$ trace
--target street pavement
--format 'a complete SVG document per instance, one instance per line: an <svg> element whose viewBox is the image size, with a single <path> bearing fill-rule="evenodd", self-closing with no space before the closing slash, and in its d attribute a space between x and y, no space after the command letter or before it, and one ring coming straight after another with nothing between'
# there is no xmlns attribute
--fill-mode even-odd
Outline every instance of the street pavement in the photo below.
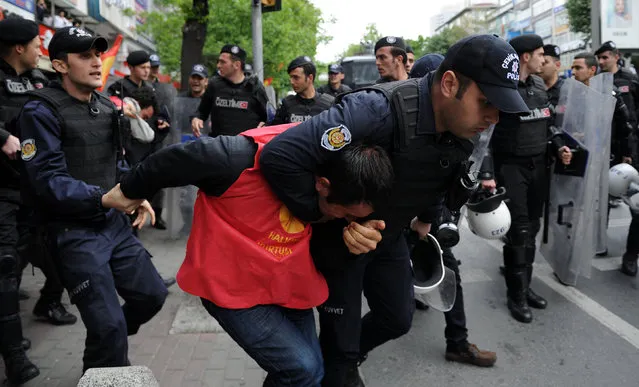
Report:
<svg viewBox="0 0 639 387"><path fill-rule="evenodd" d="M550 302L546 310L534 310L533 324L521 324L510 318L506 305L505 284L497 269L501 263L501 243L494 241L485 241L473 235L463 225L461 243L453 250L460 261L470 340L481 348L497 351L498 359L496 367L484 369L448 362L444 358L445 347L443 314L434 310L416 311L412 329L408 334L373 351L361 368L367 387L436 386L639 386L636 367L639 362L639 292L637 279L620 274L618 268L630 219L627 207L612 210L609 232L609 257L594 259L590 278L580 278L576 287L565 287L556 281L549 267L538 254L532 287ZM219 327L204 311L196 299L185 294L175 285L171 289L163 310L136 335L130 338L130 356L132 364L149 366L162 386L260 387L265 374ZM81 375L85 331L80 321L73 326L57 327L35 321L31 313L44 278L36 268L34 276L28 266L23 275L23 287L31 296L21 307L25 335L34 342L28 356L41 368L41 375L25 386L75 386ZM170 239L166 231L145 228L139 236L154 257L154 262L163 276L174 276L184 256L185 239ZM76 307L70 306L70 310L79 316ZM62 302L68 305L66 293Z"/></svg>

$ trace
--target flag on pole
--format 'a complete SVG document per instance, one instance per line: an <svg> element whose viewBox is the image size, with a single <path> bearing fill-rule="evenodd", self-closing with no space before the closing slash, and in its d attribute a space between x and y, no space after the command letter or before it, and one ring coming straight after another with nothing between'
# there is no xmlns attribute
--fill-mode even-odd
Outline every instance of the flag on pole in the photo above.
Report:
<svg viewBox="0 0 639 387"><path fill-rule="evenodd" d="M98 90L102 91L109 75L112 67L114 63L118 52L124 37L120 34L118 34L114 43L109 49L101 55L102 63L102 85Z"/></svg>

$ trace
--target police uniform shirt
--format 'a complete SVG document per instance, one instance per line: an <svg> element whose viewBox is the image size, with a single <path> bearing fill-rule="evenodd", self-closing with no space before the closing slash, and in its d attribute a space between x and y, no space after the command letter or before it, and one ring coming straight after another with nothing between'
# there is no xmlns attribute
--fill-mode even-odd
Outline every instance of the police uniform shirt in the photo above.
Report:
<svg viewBox="0 0 639 387"><path fill-rule="evenodd" d="M217 75L211 78L201 100L196 116L205 122L210 115L212 130L210 136L225 135L235 135L249 129L254 128L261 122L267 122L266 104L269 100L261 82L255 77L246 77L242 83L235 84L224 78Z"/></svg>
<svg viewBox="0 0 639 387"><path fill-rule="evenodd" d="M144 86L149 87L155 89L152 84L146 81L142 81L140 85L137 84L131 80L129 76L125 76L124 78L117 81L112 84L107 90L108 95L117 97L121 99L127 98L131 98L134 91L139 88Z"/></svg>
<svg viewBox="0 0 639 387"><path fill-rule="evenodd" d="M335 97L340 94L351 91L352 90L349 86L342 84L339 85L341 86L337 89L333 89L331 85L329 84L328 84L320 86L317 90L317 92L324 94L328 94L334 97Z"/></svg>
<svg viewBox="0 0 639 387"><path fill-rule="evenodd" d="M271 123L271 125L276 125L290 123L298 123L306 121L325 110L328 109L335 98L327 94L323 94L316 92L314 98L302 98L299 94L288 96L283 100L281 105L277 111L274 119Z"/></svg>
<svg viewBox="0 0 639 387"><path fill-rule="evenodd" d="M639 85L637 77L626 69L620 68L613 76L613 81L630 112L630 117L634 129L636 129L638 124L637 116L639 105Z"/></svg>
<svg viewBox="0 0 639 387"><path fill-rule="evenodd" d="M19 75L7 62L0 58L0 147L5 144L10 135L16 135L14 125L14 120L28 99L28 92L36 89L40 89L46 86L47 82L46 77L38 70L31 70ZM19 188L19 176L17 172L19 166L17 161L7 161L7 163L0 164L0 172L3 177L0 181L0 187L6 187Z"/></svg>
<svg viewBox="0 0 639 387"><path fill-rule="evenodd" d="M560 93L561 88L564 83L565 79L561 77L560 76L557 80L547 91L549 98L550 103L553 107L553 108L557 106L559 101Z"/></svg>
<svg viewBox="0 0 639 387"><path fill-rule="evenodd" d="M294 127L279 135L265 146L260 158L261 171L278 197L291 211L297 217L304 221L315 221L322 217L318 204L314 175L319 165L326 162L347 145L361 143L376 144L388 151L393 160L394 138L397 129L394 114L389 102L382 93L371 90L363 90L347 94L331 108L319 115ZM421 78L419 89L419 133L425 136L432 135L452 147L454 141L445 135L437 136L430 96L430 89L434 75ZM400 208L405 212L411 212L413 216L429 213L433 220L440 212L443 192L428 191L420 195L420 204L423 208ZM437 167L424 172L430 174L429 182L445 184L449 176L434 176L442 172L438 158ZM400 226L404 219L397 219L391 227L387 221L386 232L394 233L405 226L409 219ZM395 201L384 210L396 210L400 206L404 206L405 202ZM444 168L446 174L455 169Z"/></svg>

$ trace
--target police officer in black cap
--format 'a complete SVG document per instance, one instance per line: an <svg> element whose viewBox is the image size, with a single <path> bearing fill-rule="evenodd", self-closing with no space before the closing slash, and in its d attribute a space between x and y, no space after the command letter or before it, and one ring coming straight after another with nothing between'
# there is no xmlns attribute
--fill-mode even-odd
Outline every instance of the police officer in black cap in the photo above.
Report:
<svg viewBox="0 0 639 387"><path fill-rule="evenodd" d="M8 18L0 22L0 142L2 151L0 155L0 226L0 349L5 365L5 374L12 384L23 384L39 375L39 369L30 362L25 353L30 345L27 339L23 342L22 328L19 313L18 285L19 281L19 271L18 242L20 237L18 226L21 205L19 172L19 166L15 160L19 157L20 141L15 130L15 119L27 99L27 92L43 85L42 80L37 80L32 77L32 70L36 68L41 43L38 34L38 26L34 22L19 18Z"/></svg>
<svg viewBox="0 0 639 387"><path fill-rule="evenodd" d="M109 47L106 39L94 36L81 28L67 27L56 31L48 47L50 59L61 80L43 89L32 91L17 120L17 128L22 140L21 155L23 175L28 183L23 199L34 206L39 222L47 229L49 246L64 285L68 291L71 302L78 307L88 333L82 368L129 366L127 336L134 334L161 309L168 291L150 260L150 255L133 235L130 222L122 211L129 213L140 208L134 226L141 226L149 213L154 217L149 202L140 200L132 202L124 208L115 205L107 193L117 182L118 155L121 149L117 111L109 98L95 91L102 83L102 64L100 56ZM126 302L120 306L119 294Z"/></svg>
<svg viewBox="0 0 639 387"><path fill-rule="evenodd" d="M527 115L512 115L502 114L491 138L492 157L487 157L484 161L480 177L485 189L496 189L496 182L505 187L509 198L508 206L512 217L512 222L503 251L508 300L507 304L512 316L520 322L528 323L532 321L532 314L528 306L541 309L547 307L547 302L530 288L533 264L536 250L535 239L539 230L547 181L546 171L549 131L552 122L549 99L544 82L538 75L544 64L543 40L536 34L518 36L509 42L518 55L510 55L502 61L502 67L507 69L509 78L518 81L520 94L530 111ZM565 164L570 163L571 155L569 148L563 145L556 136L550 151Z"/></svg>
<svg viewBox="0 0 639 387"><path fill-rule="evenodd" d="M317 90L320 93L324 94L328 94L335 97L339 94L351 91L350 87L342 83L344 76L344 71L342 66L338 64L332 64L328 66L328 72L329 80L328 84L320 86Z"/></svg>
<svg viewBox="0 0 639 387"><path fill-rule="evenodd" d="M322 386L363 386L357 371L358 364L373 349L409 331L414 310L413 289L409 255L403 230L416 216L415 228L422 236L430 231L430 224L440 212L445 193L458 192L445 204L452 210L458 210L464 200L452 200L469 194L459 185L459 178L467 172L467 160L472 150L470 139L499 120L499 111L511 113L527 112L528 108L517 91L517 80L509 70L520 62L515 51L504 41L492 35L475 35L463 39L452 46L437 71L421 78L381 84L338 96L336 104L326 111L280 134L264 147L260 160L261 171L273 190L295 217L303 221L313 222L322 218L322 212L317 203L316 178L321 164L336 157L340 151L361 143L379 145L388 151L393 162L395 181L389 199L366 219L334 220L314 224L311 251L316 266L323 274L329 286L329 299L318 309L320 314L320 342L324 359L325 373ZM362 289L366 295L371 311L361 317ZM342 217L337 209L333 214L334 218ZM502 66L506 60L511 67Z"/></svg>
<svg viewBox="0 0 639 387"><path fill-rule="evenodd" d="M132 96L133 91L142 86L153 87L149 81L151 72L151 68L150 55L145 51L139 50L130 52L126 60L127 65L129 68L130 74L112 84L107 91L110 96L116 96L121 99Z"/></svg>
<svg viewBox="0 0 639 387"><path fill-rule="evenodd" d="M408 74L406 69L407 61L406 45L402 38L393 36L386 36L376 42L375 49L376 64L380 77L377 83L396 81L408 79Z"/></svg>
<svg viewBox="0 0 639 387"><path fill-rule="evenodd" d="M269 100L263 85L257 77L245 77L244 68L246 60L246 52L237 45L225 45L221 50L217 64L218 75L212 77L203 96L196 115L191 122L193 132L195 136L199 137L204 126L204 122L210 115L211 123L211 136L224 135L235 135L248 129L254 128L267 121L266 105Z"/></svg>
<svg viewBox="0 0 639 387"><path fill-rule="evenodd" d="M288 66L288 72L291 86L296 93L283 99L281 105L278 109L273 120L270 125L278 125L288 123L297 123L305 121L327 109L333 104L334 97L328 94L323 94L315 91L314 82L316 75L316 68L309 56L301 56L294 59Z"/></svg>
<svg viewBox="0 0 639 387"><path fill-rule="evenodd" d="M638 116L639 102L639 81L636 75L630 71L618 65L620 54L616 44L612 41L608 41L603 43L601 47L594 52L598 59L600 70L603 72L609 72L613 74L613 82L629 110L633 127L633 135L632 142L635 167L639 163L636 146L638 146L637 139Z"/></svg>
<svg viewBox="0 0 639 387"><path fill-rule="evenodd" d="M551 44L543 45L544 55L544 59L545 61L540 75L544 82L548 93L550 102L553 108L558 104L560 93L560 89L564 82L564 78L559 76L559 70L561 66L560 57L561 52L559 47Z"/></svg>

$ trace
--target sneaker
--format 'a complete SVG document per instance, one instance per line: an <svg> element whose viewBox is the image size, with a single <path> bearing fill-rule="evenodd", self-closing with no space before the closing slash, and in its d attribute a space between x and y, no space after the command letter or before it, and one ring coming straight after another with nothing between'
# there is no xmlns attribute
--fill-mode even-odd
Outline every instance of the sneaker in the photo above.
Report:
<svg viewBox="0 0 639 387"><path fill-rule="evenodd" d="M637 276L638 269L637 262L637 254L629 254L627 253L623 255L622 259L621 272L629 276Z"/></svg>
<svg viewBox="0 0 639 387"><path fill-rule="evenodd" d="M156 220L155 224L152 226L156 229L161 230L165 230L167 229L167 225L166 224L162 218L158 217Z"/></svg>
<svg viewBox="0 0 639 387"><path fill-rule="evenodd" d="M445 356L446 360L475 365L481 367L491 367L495 364L497 357L495 352L480 350L475 344L467 343L464 346L455 348L450 346L447 348Z"/></svg>
<svg viewBox="0 0 639 387"><path fill-rule="evenodd" d="M176 283L176 279L173 277L167 277L169 278L164 278L162 279L164 284L167 289Z"/></svg>
<svg viewBox="0 0 639 387"><path fill-rule="evenodd" d="M47 304L41 298L36 304L34 308L33 313L38 321L45 321L55 325L70 325L75 324L77 320L76 316L68 312L64 306L58 301L54 301Z"/></svg>

